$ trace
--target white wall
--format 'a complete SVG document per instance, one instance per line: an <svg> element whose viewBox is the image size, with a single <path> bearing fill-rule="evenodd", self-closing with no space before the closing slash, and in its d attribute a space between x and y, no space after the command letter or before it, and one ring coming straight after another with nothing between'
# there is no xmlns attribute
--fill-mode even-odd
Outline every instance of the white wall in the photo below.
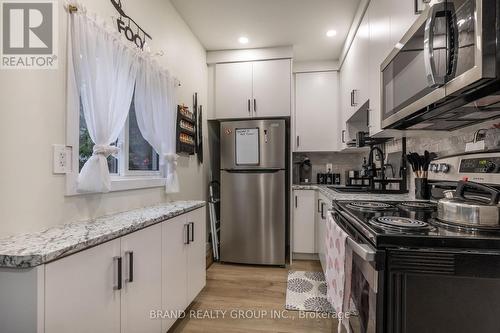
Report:
<svg viewBox="0 0 500 333"><path fill-rule="evenodd" d="M181 185L181 193L171 196L165 196L163 188L159 188L70 197L65 197L65 175L52 175L52 144L65 143L66 129L65 121L66 117L66 40L68 15L63 8L64 1L59 1L59 70L22 71L18 70L0 71L0 237L19 233L36 231L59 224L72 222L145 206L173 199L201 199L205 197L206 178L204 169L198 165L196 157L181 157L178 167ZM168 0L124 0L123 5L125 11L154 38L148 43L153 51L164 50L165 54L160 60L183 84L178 90L178 102L191 106L193 93L198 91L200 103L206 107L207 84L206 52ZM109 18L117 13L109 0L82 0L89 10L104 18Z"/></svg>

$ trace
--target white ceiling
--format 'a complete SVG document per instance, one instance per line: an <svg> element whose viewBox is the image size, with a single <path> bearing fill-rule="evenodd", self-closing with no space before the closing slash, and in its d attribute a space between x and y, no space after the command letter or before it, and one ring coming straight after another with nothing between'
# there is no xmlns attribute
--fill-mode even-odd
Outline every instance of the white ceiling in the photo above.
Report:
<svg viewBox="0 0 500 333"><path fill-rule="evenodd" d="M219 50L294 45L294 57L296 61L331 60L337 60L339 56L360 0L170 0L207 50ZM250 42L244 46L237 41L240 36L245 36L249 38ZM337 35L331 39L326 36L326 32L331 29L337 30Z"/></svg>

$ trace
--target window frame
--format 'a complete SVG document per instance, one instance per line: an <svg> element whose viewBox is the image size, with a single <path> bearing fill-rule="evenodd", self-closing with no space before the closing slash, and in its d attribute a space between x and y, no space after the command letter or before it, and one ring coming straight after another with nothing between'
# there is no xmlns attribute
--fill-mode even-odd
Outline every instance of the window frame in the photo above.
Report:
<svg viewBox="0 0 500 333"><path fill-rule="evenodd" d="M66 174L66 195L71 196L88 194L77 191L77 183L79 172L80 120L80 99L73 71L68 69L66 126L66 136L67 148L71 161L70 165ZM161 187L166 185L166 179L161 169L157 171L142 171L128 170L128 153L129 117L127 117L126 123L120 134L117 145L119 149L118 158L118 167L119 173L110 173L111 183L111 187L110 192L131 190L148 188ZM70 63L67 69L71 68L72 64Z"/></svg>

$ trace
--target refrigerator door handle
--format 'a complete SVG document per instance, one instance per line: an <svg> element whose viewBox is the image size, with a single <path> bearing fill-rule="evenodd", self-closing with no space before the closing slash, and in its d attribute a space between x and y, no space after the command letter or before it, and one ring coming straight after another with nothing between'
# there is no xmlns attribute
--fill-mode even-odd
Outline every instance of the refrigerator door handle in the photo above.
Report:
<svg viewBox="0 0 500 333"><path fill-rule="evenodd" d="M225 170L222 170L229 173L251 174L255 174L270 173L276 173L280 171L282 171L285 169L247 169L243 170L237 169L229 169Z"/></svg>

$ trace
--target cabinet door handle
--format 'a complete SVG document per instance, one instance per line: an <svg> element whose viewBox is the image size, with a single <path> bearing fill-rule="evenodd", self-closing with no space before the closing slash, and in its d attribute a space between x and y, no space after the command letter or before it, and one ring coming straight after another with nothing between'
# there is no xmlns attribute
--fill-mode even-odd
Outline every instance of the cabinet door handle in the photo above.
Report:
<svg viewBox="0 0 500 333"><path fill-rule="evenodd" d="M300 138L297 134L296 141L297 147L301 146L300 145Z"/></svg>
<svg viewBox="0 0 500 333"><path fill-rule="evenodd" d="M113 260L116 266L116 270L117 274L116 273L117 279L116 283L113 287L114 290L121 290L122 288L122 257L120 256L116 256L118 257L114 257Z"/></svg>
<svg viewBox="0 0 500 333"><path fill-rule="evenodd" d="M128 277L125 281L125 282L132 283L134 280L134 255L133 251L128 251L124 253L128 258Z"/></svg>
<svg viewBox="0 0 500 333"><path fill-rule="evenodd" d="M251 113L251 101L252 100L248 99L248 113Z"/></svg>
<svg viewBox="0 0 500 333"><path fill-rule="evenodd" d="M321 210L321 199L318 199L318 204L317 208L318 206L317 211L320 212Z"/></svg>
<svg viewBox="0 0 500 333"><path fill-rule="evenodd" d="M256 100L254 97L253 101L254 107L254 111L256 114L257 111Z"/></svg>
<svg viewBox="0 0 500 333"><path fill-rule="evenodd" d="M189 243L190 245L190 226L189 224L185 224L184 227L185 234L183 235L185 235L185 239L184 244L188 245Z"/></svg>
<svg viewBox="0 0 500 333"><path fill-rule="evenodd" d="M298 206L298 199L296 195L295 197L295 208L299 207Z"/></svg>
<svg viewBox="0 0 500 333"><path fill-rule="evenodd" d="M190 222L189 225L190 225L191 233L190 231L191 237L190 242L194 242L195 240L194 235L195 235L194 231L195 227L194 222Z"/></svg>
<svg viewBox="0 0 500 333"><path fill-rule="evenodd" d="M357 92L357 90L355 89L351 92L351 93L352 98L351 96L352 105L350 105L354 107L358 105L356 98Z"/></svg>
<svg viewBox="0 0 500 333"><path fill-rule="evenodd" d="M324 221L325 218L324 211L324 203L322 203L321 206L321 217Z"/></svg>
<svg viewBox="0 0 500 333"><path fill-rule="evenodd" d="M346 130L342 130L342 143L343 143L347 142L345 140L345 134Z"/></svg>

